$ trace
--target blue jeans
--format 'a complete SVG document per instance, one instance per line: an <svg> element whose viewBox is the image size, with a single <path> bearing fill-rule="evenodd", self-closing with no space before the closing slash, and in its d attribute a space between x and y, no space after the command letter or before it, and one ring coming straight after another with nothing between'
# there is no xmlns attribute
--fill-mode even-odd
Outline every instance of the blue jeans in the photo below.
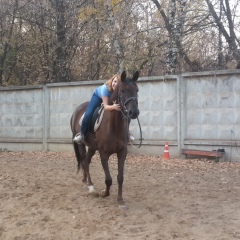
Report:
<svg viewBox="0 0 240 240"><path fill-rule="evenodd" d="M82 123L81 130L81 132L85 138L90 131L91 129L91 122L93 114L96 108L101 105L102 101L102 99L100 98L94 93L87 107Z"/></svg>

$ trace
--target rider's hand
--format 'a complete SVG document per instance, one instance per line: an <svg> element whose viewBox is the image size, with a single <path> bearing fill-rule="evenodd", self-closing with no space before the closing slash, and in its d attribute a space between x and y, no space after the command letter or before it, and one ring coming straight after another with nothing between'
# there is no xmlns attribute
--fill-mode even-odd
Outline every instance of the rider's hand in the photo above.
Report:
<svg viewBox="0 0 240 240"><path fill-rule="evenodd" d="M113 101L113 105L111 106L113 106L113 110L121 111L120 110L120 105L115 102L117 101Z"/></svg>

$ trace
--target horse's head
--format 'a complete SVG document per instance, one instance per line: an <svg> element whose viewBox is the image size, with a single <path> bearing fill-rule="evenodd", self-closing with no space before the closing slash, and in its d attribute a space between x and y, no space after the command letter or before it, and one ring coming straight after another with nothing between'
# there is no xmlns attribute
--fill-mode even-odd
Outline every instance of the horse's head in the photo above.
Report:
<svg viewBox="0 0 240 240"><path fill-rule="evenodd" d="M122 114L126 117L130 119L135 119L137 118L139 114L138 103L138 87L136 82L137 82L139 76L139 72L137 71L134 73L132 78L127 77L125 71L123 71L121 75L121 82L118 87L118 101L120 105L122 110Z"/></svg>

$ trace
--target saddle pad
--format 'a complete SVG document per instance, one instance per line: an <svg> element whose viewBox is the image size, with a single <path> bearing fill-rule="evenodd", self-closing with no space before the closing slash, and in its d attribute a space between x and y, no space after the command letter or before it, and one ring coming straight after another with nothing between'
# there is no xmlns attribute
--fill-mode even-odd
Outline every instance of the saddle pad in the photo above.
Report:
<svg viewBox="0 0 240 240"><path fill-rule="evenodd" d="M95 133L96 132L100 125L103 117L104 112L104 108L103 104L102 104L99 110L98 111L98 112L97 116L94 117L96 118L95 121L93 129ZM82 123L85 113L84 112L79 121L79 124L81 127Z"/></svg>
<svg viewBox="0 0 240 240"><path fill-rule="evenodd" d="M102 121L102 120L104 113L104 105L102 104L98 112L98 113L94 126L94 131L95 133L98 129Z"/></svg>
<svg viewBox="0 0 240 240"><path fill-rule="evenodd" d="M85 114L85 112L84 112L79 121L79 124L81 127L83 119Z"/></svg>

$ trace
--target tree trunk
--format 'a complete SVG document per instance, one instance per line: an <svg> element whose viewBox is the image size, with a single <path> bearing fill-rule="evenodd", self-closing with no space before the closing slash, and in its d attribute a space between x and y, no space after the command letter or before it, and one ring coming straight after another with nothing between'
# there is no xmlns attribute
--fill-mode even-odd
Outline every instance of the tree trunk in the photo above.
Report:
<svg viewBox="0 0 240 240"><path fill-rule="evenodd" d="M219 29L218 36L218 69L223 69L223 49L222 34L220 30ZM223 2L223 1L224 0L220 0L220 12L219 17L221 20L222 16Z"/></svg>
<svg viewBox="0 0 240 240"><path fill-rule="evenodd" d="M5 37L3 33L3 35L4 43L2 43L3 47L2 52L0 56L0 84L2 87L3 83L3 79L5 70L5 68L9 68L5 66L5 63L7 59L10 47L10 43L12 38L14 25L16 17L16 13L18 9L18 0L15 0L15 2L13 8L13 12L11 17L12 17L9 30ZM1 21L3 20L1 17ZM6 16L8 15L7 13ZM6 20L5 18L4 20ZM6 76L5 77L6 79Z"/></svg>
<svg viewBox="0 0 240 240"><path fill-rule="evenodd" d="M70 69L68 65L68 56L66 52L67 48L66 43L66 26L65 28L66 22L65 18L66 10L65 1L63 0L56 0L55 2L56 16L56 33L57 37L56 42L56 48L55 50L56 56L53 67L53 73L55 80L55 82L67 82L71 80L70 77Z"/></svg>
<svg viewBox="0 0 240 240"><path fill-rule="evenodd" d="M115 20L112 8L112 2L111 0L107 0L106 2L108 10L108 19L110 23L112 28L113 46L115 50L117 61L117 67L120 73L121 72L124 70L124 61L122 51L123 53L122 48L119 37L117 30L116 23L115 25Z"/></svg>
<svg viewBox="0 0 240 240"><path fill-rule="evenodd" d="M169 74L175 74L176 70L177 62L178 62L177 57L178 50L176 44L176 35L175 37L176 31L175 33L176 29L176 0L170 0L169 13L169 32L168 50L166 64L166 73Z"/></svg>

